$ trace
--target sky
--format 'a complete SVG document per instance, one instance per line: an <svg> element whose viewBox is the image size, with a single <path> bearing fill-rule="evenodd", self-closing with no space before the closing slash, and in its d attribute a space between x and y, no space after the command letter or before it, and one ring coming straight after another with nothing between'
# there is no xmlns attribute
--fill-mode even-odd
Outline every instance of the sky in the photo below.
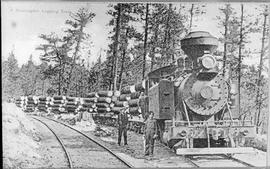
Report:
<svg viewBox="0 0 270 169"><path fill-rule="evenodd" d="M60 1L52 2L49 1L45 2L23 1L25 2L13 1L2 1L1 11L2 17L2 59L6 60L9 53L13 50L20 66L28 61L30 55L33 55L33 59L36 64L40 63L39 57L40 55L40 51L35 50L42 41L38 36L41 34L48 34L52 32L59 33L63 31L65 27L65 20L69 18L69 12L76 12L81 7L85 7L96 14L92 22L86 26L85 31L91 35L93 44L91 50L90 63L97 60L97 56L99 56L101 49L106 50L109 42L108 37L110 29L107 25L110 19L110 16L106 14L108 7L107 7L109 3L103 2L59 2ZM216 16L220 15L218 8L225 4L212 2L213 3L206 3L206 14L194 19L194 25L198 25L192 28L192 31L201 30L211 32L209 33L216 37L221 37L220 30L217 26ZM260 40L261 34L255 34L251 36L252 43L248 44L250 48L259 51L261 44ZM250 3L245 3L244 6L246 13L258 15L258 11L254 8L260 4ZM244 62L251 64L258 64L259 59L258 55L254 55L252 58L248 58ZM239 13L240 9L240 3L232 3L232 5ZM105 51L101 54L105 57ZM218 48L222 48L221 44Z"/></svg>

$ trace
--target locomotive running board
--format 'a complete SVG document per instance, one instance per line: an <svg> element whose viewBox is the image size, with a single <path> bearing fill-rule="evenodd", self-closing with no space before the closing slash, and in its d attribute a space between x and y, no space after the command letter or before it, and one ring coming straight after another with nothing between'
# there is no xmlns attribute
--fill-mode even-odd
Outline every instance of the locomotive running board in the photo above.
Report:
<svg viewBox="0 0 270 169"><path fill-rule="evenodd" d="M192 155L215 154L241 154L254 153L256 152L254 148L250 147L240 147L236 148L179 148L176 150L176 154L179 155Z"/></svg>

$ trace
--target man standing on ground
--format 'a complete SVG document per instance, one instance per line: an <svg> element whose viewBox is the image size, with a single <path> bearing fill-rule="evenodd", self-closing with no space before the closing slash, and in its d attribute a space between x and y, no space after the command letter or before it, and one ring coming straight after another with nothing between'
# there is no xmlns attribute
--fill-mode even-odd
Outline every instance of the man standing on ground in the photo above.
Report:
<svg viewBox="0 0 270 169"><path fill-rule="evenodd" d="M145 143L145 156L149 156L148 155L152 156L154 151L154 142L157 137L157 126L156 121L157 120L153 119L154 113L151 111L150 110L149 116L145 123L145 129L144 133Z"/></svg>
<svg viewBox="0 0 270 169"><path fill-rule="evenodd" d="M122 109L119 114L118 117L118 144L120 147L122 135L124 136L124 145L127 145L127 133L128 117L128 108L124 108L126 109Z"/></svg>

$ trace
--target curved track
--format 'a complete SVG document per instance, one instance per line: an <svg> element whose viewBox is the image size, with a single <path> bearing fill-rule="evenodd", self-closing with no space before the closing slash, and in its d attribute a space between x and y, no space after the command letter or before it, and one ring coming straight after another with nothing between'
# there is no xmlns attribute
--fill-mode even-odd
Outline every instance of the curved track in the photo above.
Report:
<svg viewBox="0 0 270 169"><path fill-rule="evenodd" d="M120 157L116 154L110 150L110 149L103 145L93 138L79 131L68 125L53 119L48 118L44 117L41 118L43 118L54 122L72 130L81 135L88 140L95 143L97 145L113 156L115 158L119 160L125 166L129 168L133 168L133 166ZM43 121L41 119L31 116L34 119L40 122L46 126L55 136L61 145L64 151L65 151L66 157L68 161L69 168L73 168L73 167L70 156L67 151L65 146L64 146L63 142L51 127Z"/></svg>
<svg viewBox="0 0 270 169"><path fill-rule="evenodd" d="M58 138L58 136L52 128L48 126L45 122L41 121L41 120L34 117L31 117L34 119L40 122L48 128L54 135L59 142L62 148L65 153L66 159L67 159L69 168L73 168L72 161L68 152L67 151L67 150L63 142L59 136Z"/></svg>

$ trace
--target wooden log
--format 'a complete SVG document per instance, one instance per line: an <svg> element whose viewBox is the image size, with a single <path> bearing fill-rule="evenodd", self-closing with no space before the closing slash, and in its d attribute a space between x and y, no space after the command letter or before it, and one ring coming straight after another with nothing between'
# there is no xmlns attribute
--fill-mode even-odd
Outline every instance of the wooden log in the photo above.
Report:
<svg viewBox="0 0 270 169"><path fill-rule="evenodd" d="M34 100L33 96L28 96L27 99L28 101L33 100Z"/></svg>
<svg viewBox="0 0 270 169"><path fill-rule="evenodd" d="M47 111L47 108L41 108L38 110L43 111Z"/></svg>
<svg viewBox="0 0 270 169"><path fill-rule="evenodd" d="M110 103L110 107L114 107L116 105L114 103Z"/></svg>
<svg viewBox="0 0 270 169"><path fill-rule="evenodd" d="M121 94L129 94L135 92L136 92L135 87L135 85L131 85L133 86L127 86L121 89Z"/></svg>
<svg viewBox="0 0 270 169"><path fill-rule="evenodd" d="M80 108L79 111L89 111L89 109L87 108Z"/></svg>
<svg viewBox="0 0 270 169"><path fill-rule="evenodd" d="M136 116L140 114L141 114L141 110L140 107L130 107L129 110L129 114Z"/></svg>
<svg viewBox="0 0 270 169"><path fill-rule="evenodd" d="M53 100L64 100L65 98L65 96L53 96Z"/></svg>
<svg viewBox="0 0 270 169"><path fill-rule="evenodd" d="M42 101L46 101L48 99L45 97L39 97L39 99L37 100Z"/></svg>
<svg viewBox="0 0 270 169"><path fill-rule="evenodd" d="M59 104L54 104L49 107L63 107Z"/></svg>
<svg viewBox="0 0 270 169"><path fill-rule="evenodd" d="M119 101L127 101L131 99L130 94L121 94L119 98Z"/></svg>
<svg viewBox="0 0 270 169"><path fill-rule="evenodd" d="M78 105L76 104L64 104L65 107L76 107L77 109Z"/></svg>
<svg viewBox="0 0 270 169"><path fill-rule="evenodd" d="M97 97L97 102L100 103L111 103L112 101L112 99L108 97L99 97L98 99Z"/></svg>
<svg viewBox="0 0 270 169"><path fill-rule="evenodd" d="M28 100L27 103L28 104L34 104L36 103L32 100Z"/></svg>
<svg viewBox="0 0 270 169"><path fill-rule="evenodd" d="M50 110L55 111L59 111L59 107L54 107Z"/></svg>
<svg viewBox="0 0 270 169"><path fill-rule="evenodd" d="M96 107L101 108L109 108L110 106L110 104L106 103L96 103Z"/></svg>
<svg viewBox="0 0 270 169"><path fill-rule="evenodd" d="M75 102L76 98L77 97L66 97L66 100L70 102Z"/></svg>
<svg viewBox="0 0 270 169"><path fill-rule="evenodd" d="M129 106L127 101L118 101L114 103L114 106L117 107L128 107Z"/></svg>
<svg viewBox="0 0 270 169"><path fill-rule="evenodd" d="M68 105L64 107L69 108L75 109L78 107L74 105Z"/></svg>
<svg viewBox="0 0 270 169"><path fill-rule="evenodd" d="M114 91L98 91L97 93L99 97L112 97L114 93L112 92Z"/></svg>
<svg viewBox="0 0 270 169"><path fill-rule="evenodd" d="M92 103L97 102L97 98L85 98L82 100L86 103L87 103L94 102Z"/></svg>
<svg viewBox="0 0 270 169"><path fill-rule="evenodd" d="M98 113L107 112L111 111L111 108L107 107L106 108L102 107L98 107L97 110Z"/></svg>
<svg viewBox="0 0 270 169"><path fill-rule="evenodd" d="M113 107L112 106L111 111L117 114L119 114L120 113L123 108L124 110L124 107Z"/></svg>
<svg viewBox="0 0 270 169"><path fill-rule="evenodd" d="M119 97L116 96L112 96L112 102L115 102L119 100Z"/></svg>
<svg viewBox="0 0 270 169"><path fill-rule="evenodd" d="M93 98L98 96L96 92L92 92L90 93L89 93L85 96L88 98Z"/></svg>
<svg viewBox="0 0 270 169"><path fill-rule="evenodd" d="M131 93L130 96L131 99L137 99L141 96L141 92L133 92L135 93Z"/></svg>
<svg viewBox="0 0 270 169"><path fill-rule="evenodd" d="M42 109L47 108L47 106L38 106L38 109Z"/></svg>
<svg viewBox="0 0 270 169"><path fill-rule="evenodd" d="M36 107L32 104L30 104L26 105L27 109L29 107Z"/></svg>
<svg viewBox="0 0 270 169"><path fill-rule="evenodd" d="M128 94L138 92L143 92L145 91L145 87L146 85L145 81L143 81L134 85L128 86L127 86L121 89L121 94Z"/></svg>
<svg viewBox="0 0 270 169"><path fill-rule="evenodd" d="M96 107L95 103L89 102L91 103L86 103L82 104L81 103L82 107L87 108L95 108Z"/></svg>
<svg viewBox="0 0 270 169"><path fill-rule="evenodd" d="M139 105L139 99L132 99L128 101L129 108L130 107L138 107Z"/></svg>
<svg viewBox="0 0 270 169"><path fill-rule="evenodd" d="M113 97L114 96L119 97L121 94L121 92L119 91L114 91Z"/></svg>
<svg viewBox="0 0 270 169"><path fill-rule="evenodd" d="M54 99L53 104L63 104L65 102L62 100L55 100Z"/></svg>
<svg viewBox="0 0 270 169"><path fill-rule="evenodd" d="M43 106L48 106L45 104L38 104L38 107Z"/></svg>

